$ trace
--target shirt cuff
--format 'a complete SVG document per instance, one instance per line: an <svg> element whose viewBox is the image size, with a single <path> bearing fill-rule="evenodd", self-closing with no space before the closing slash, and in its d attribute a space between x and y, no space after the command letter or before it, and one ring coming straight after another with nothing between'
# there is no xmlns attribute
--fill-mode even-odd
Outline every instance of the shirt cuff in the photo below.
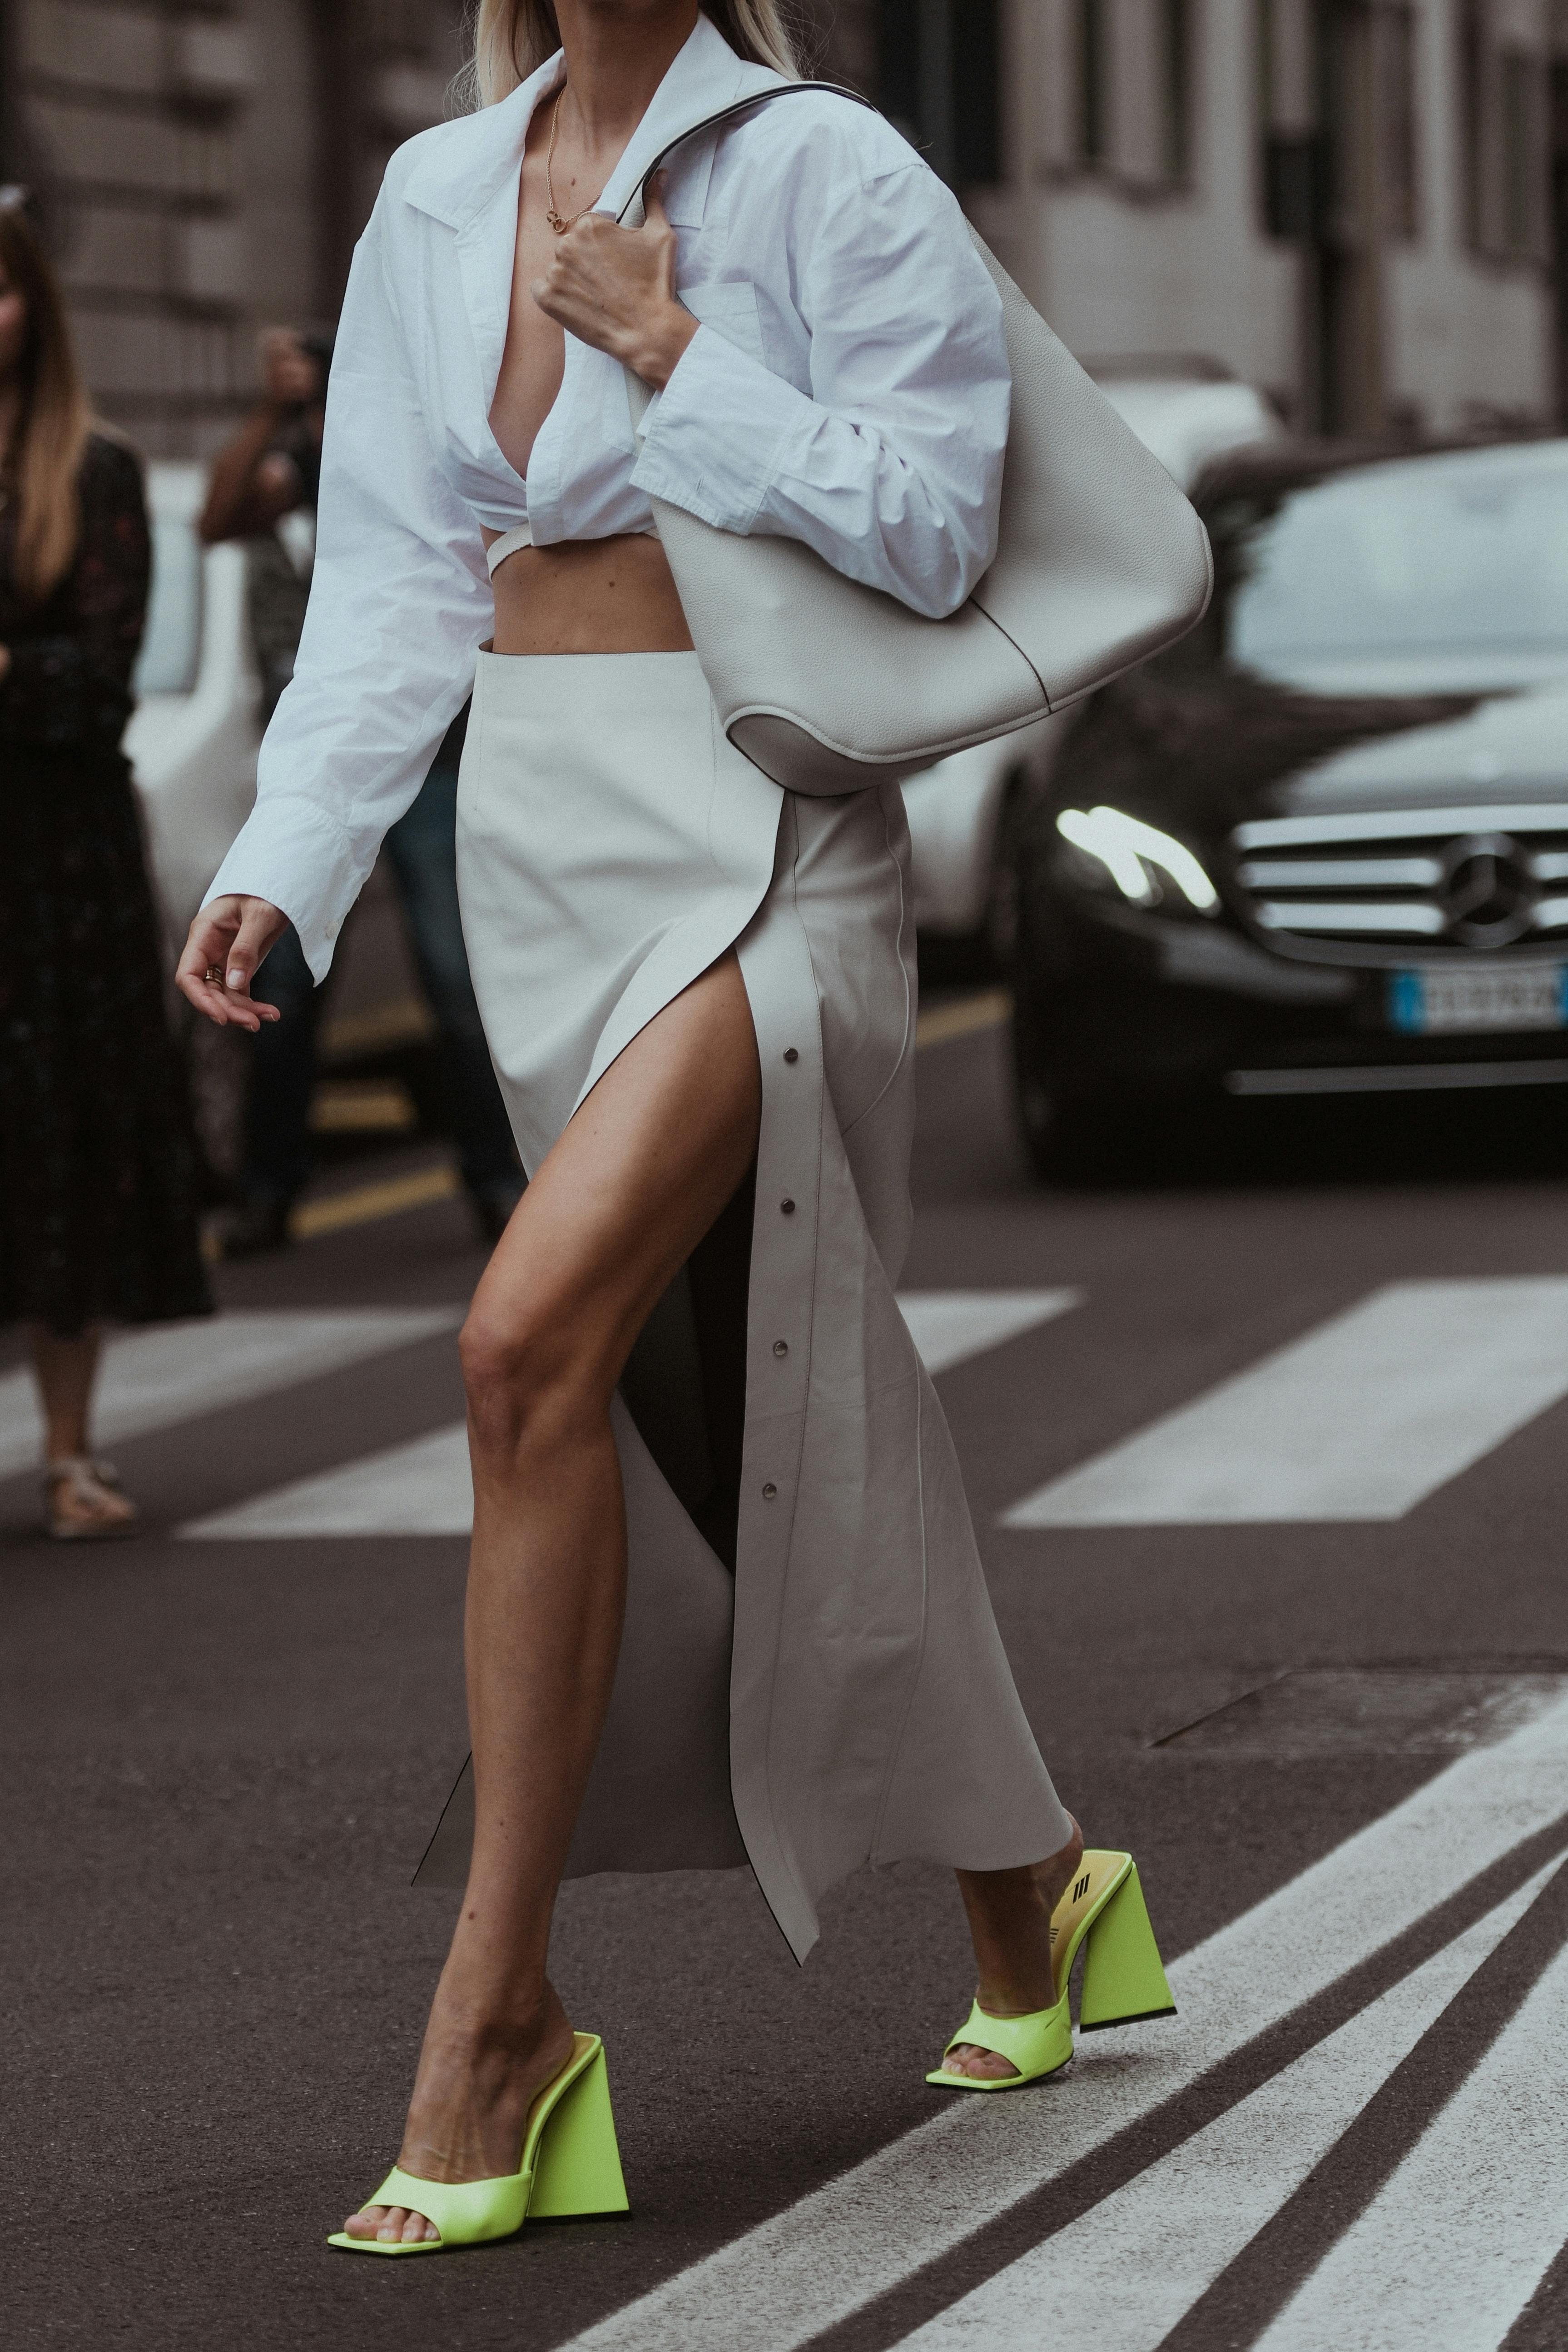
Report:
<svg viewBox="0 0 1568 2352"><path fill-rule="evenodd" d="M279 908L295 926L305 958L318 985L326 978L342 923L363 882L347 840L318 803L299 794L272 793L262 796L227 853L204 900L204 908L220 896L237 894L258 897Z"/></svg>
<svg viewBox="0 0 1568 2352"><path fill-rule="evenodd" d="M631 478L637 488L715 526L744 535L749 531L777 476L781 451L792 434L814 427L820 414L805 395L708 326L701 324L647 414L645 436Z"/></svg>

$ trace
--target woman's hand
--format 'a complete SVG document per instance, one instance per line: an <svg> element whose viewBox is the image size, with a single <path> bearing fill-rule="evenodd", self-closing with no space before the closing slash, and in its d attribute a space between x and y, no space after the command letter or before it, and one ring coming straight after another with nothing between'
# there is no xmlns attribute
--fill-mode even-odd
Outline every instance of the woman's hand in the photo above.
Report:
<svg viewBox="0 0 1568 2352"><path fill-rule="evenodd" d="M530 288L535 300L546 313L580 340L616 358L655 389L662 389L696 331L698 321L680 304L674 290L676 240L657 192L649 192L645 226L640 230L624 229L606 215L588 212L556 240L549 271Z"/></svg>
<svg viewBox="0 0 1568 2352"><path fill-rule="evenodd" d="M193 920L175 973L178 987L193 1004L219 1025L235 1024L256 1034L263 1022L280 1018L277 1007L251 999L253 976L268 950L287 927L288 917L261 898L236 895L219 898L202 909Z"/></svg>

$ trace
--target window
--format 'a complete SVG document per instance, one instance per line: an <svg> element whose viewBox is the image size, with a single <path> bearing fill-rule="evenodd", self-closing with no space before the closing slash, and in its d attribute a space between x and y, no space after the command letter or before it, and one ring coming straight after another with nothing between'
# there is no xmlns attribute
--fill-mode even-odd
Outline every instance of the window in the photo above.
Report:
<svg viewBox="0 0 1568 2352"><path fill-rule="evenodd" d="M1463 183L1466 237L1472 248L1481 249L1486 243L1484 186L1484 98L1487 54L1479 0L1463 0L1458 25L1457 66L1463 156Z"/></svg>
<svg viewBox="0 0 1568 2352"><path fill-rule="evenodd" d="M913 0L883 0L878 14L878 83L876 96L884 113L913 143L922 144L921 12Z"/></svg>
<svg viewBox="0 0 1568 2352"><path fill-rule="evenodd" d="M911 140L942 178L956 187L992 184L1004 176L1000 110L1000 41L998 0L880 0L878 10L878 101L889 117Z"/></svg>
<svg viewBox="0 0 1568 2352"><path fill-rule="evenodd" d="M1377 71L1379 194L1383 228L1396 236L1409 237L1416 234L1418 192L1416 85L1416 22L1413 9L1406 5L1384 6L1378 14Z"/></svg>
<svg viewBox="0 0 1568 2352"><path fill-rule="evenodd" d="M1161 162L1164 178L1176 184L1188 177L1190 159L1190 61L1191 52L1189 0L1159 0L1161 131Z"/></svg>
<svg viewBox="0 0 1568 2352"><path fill-rule="evenodd" d="M956 44L954 58L953 119L956 184L961 187L996 184L1004 177L999 102L1001 79L1000 33L997 0L965 0L952 10Z"/></svg>
<svg viewBox="0 0 1568 2352"><path fill-rule="evenodd" d="M1218 556L1227 649L1231 661L1263 677L1311 689L1348 663L1395 659L1453 681L1458 654L1469 660L1470 682L1522 685L1560 671L1568 637L1568 474L1550 451L1516 447L1427 457L1356 469L1288 493L1272 512L1249 518L1239 507L1228 531L1220 521Z"/></svg>
<svg viewBox="0 0 1568 2352"><path fill-rule="evenodd" d="M1478 0L1468 0L1461 16L1456 63L1465 153L1466 233L1474 251L1502 261L1546 258L1550 161L1547 131L1548 91L1546 61L1538 52L1517 46L1500 47L1488 37L1487 19Z"/></svg>
<svg viewBox="0 0 1568 2352"><path fill-rule="evenodd" d="M1080 160L1086 165L1100 165L1107 160L1109 150L1109 47L1106 0L1078 0L1078 142Z"/></svg>
<svg viewBox="0 0 1568 2352"><path fill-rule="evenodd" d="M1536 58L1524 51L1509 50L1500 59L1499 87L1501 149L1500 220L1501 244L1505 253L1513 257L1532 255L1539 244L1538 223L1540 194L1543 178L1539 100L1540 70Z"/></svg>

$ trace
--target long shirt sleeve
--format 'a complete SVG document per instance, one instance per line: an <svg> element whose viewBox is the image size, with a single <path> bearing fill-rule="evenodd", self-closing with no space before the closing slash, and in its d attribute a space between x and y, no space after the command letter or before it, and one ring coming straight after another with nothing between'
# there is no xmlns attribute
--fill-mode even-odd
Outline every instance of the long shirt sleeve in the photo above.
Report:
<svg viewBox="0 0 1568 2352"><path fill-rule="evenodd" d="M370 873L384 834L413 801L442 739L470 692L477 647L494 616L477 521L436 465L382 255L385 191L355 254L329 388L311 594L292 680L282 696L260 751L256 808L218 872L208 897L236 891L267 898L290 916L316 979L324 978L341 922Z"/></svg>
<svg viewBox="0 0 1568 2352"><path fill-rule="evenodd" d="M256 806L212 887L265 897L289 915L319 979L385 831L408 806L469 688L494 613L479 524L499 531L526 520L538 548L652 530L654 496L730 530L796 537L843 572L935 618L960 605L994 556L1010 393L999 301L955 201L881 117L831 94L804 92L674 153L664 192L679 249L678 286L703 323L635 439L620 362L568 335L561 388L533 444L525 483L509 467L488 425L512 302L520 162L531 110L561 70L558 57L499 104L422 134L395 156L351 272L328 400L313 586L298 661L262 746ZM616 213L670 134L775 79L740 60L703 16L601 199Z"/></svg>
<svg viewBox="0 0 1568 2352"><path fill-rule="evenodd" d="M899 159L867 180L846 173L841 149L803 177L794 303L809 337L809 394L710 328L701 326L651 411L633 479L638 487L723 530L794 537L849 577L893 594L927 617L945 617L963 603L994 556L1011 394L999 300L951 194L889 132L885 142ZM838 124L827 123L817 144L831 148Z"/></svg>

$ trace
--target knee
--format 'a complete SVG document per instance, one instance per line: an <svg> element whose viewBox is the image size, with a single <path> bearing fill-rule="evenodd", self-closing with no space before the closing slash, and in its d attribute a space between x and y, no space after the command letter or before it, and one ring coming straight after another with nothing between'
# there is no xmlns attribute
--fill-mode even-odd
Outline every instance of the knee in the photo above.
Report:
<svg viewBox="0 0 1568 2352"><path fill-rule="evenodd" d="M513 1458L533 1444L559 1444L577 1423L591 1414L594 1385L591 1368L559 1318L515 1309L504 1318L476 1306L462 1329L459 1346L473 1443L480 1455Z"/></svg>

